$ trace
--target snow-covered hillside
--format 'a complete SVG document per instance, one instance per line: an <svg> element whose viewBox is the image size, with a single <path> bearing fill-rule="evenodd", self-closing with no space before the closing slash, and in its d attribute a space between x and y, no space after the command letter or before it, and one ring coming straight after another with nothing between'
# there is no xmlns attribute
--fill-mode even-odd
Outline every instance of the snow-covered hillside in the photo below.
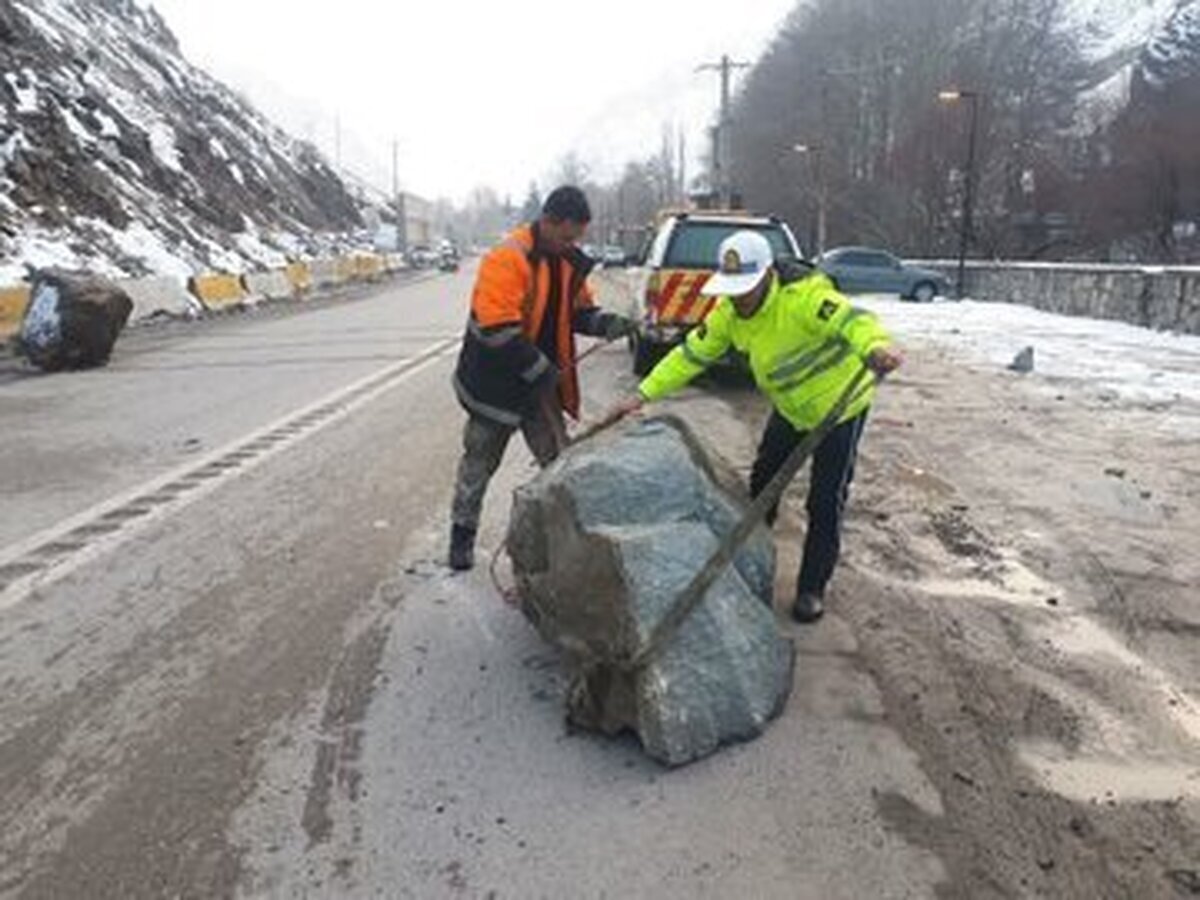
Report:
<svg viewBox="0 0 1200 900"><path fill-rule="evenodd" d="M152 7L134 0L0 0L0 286L21 278L27 264L86 268L112 275L185 274L210 267L236 271L281 264L284 255L319 251L332 235L361 227L360 211L338 177L315 150L281 132L232 91L183 59L174 36Z"/></svg>
<svg viewBox="0 0 1200 900"><path fill-rule="evenodd" d="M1171 16L1178 0L1066 0L1066 18L1072 29L1080 35L1083 49L1089 61L1100 63L1108 60L1130 66L1140 52Z"/></svg>
<svg viewBox="0 0 1200 900"><path fill-rule="evenodd" d="M1082 49L1090 67L1080 105L1080 124L1089 131L1110 121L1130 102L1135 80L1151 81L1163 67L1158 60L1164 57L1177 59L1189 42L1192 55L1200 51L1200 3L1196 0L1066 0L1064 26L1080 37ZM1180 73L1173 69L1170 78Z"/></svg>
<svg viewBox="0 0 1200 900"><path fill-rule="evenodd" d="M1166 25L1157 32L1144 51L1139 66L1139 74L1146 85L1152 89L1159 89L1200 77L1200 0L1190 0L1179 5Z"/></svg>

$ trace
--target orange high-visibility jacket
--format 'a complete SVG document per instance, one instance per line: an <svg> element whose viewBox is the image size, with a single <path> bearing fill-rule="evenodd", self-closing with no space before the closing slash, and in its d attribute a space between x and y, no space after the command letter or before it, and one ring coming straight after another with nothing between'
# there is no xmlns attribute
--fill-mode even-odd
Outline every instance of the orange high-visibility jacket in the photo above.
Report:
<svg viewBox="0 0 1200 900"><path fill-rule="evenodd" d="M549 304L551 264L536 251L535 225L525 225L516 230L483 257L472 296L471 312L455 379L455 389L466 410L513 426L531 411L532 393L554 367L558 374L558 392L564 411L578 419L580 403L574 333L603 334L602 319L587 280L593 262L578 250L562 255L559 267L561 280L557 320L554 324L556 356L548 360L536 345Z"/></svg>

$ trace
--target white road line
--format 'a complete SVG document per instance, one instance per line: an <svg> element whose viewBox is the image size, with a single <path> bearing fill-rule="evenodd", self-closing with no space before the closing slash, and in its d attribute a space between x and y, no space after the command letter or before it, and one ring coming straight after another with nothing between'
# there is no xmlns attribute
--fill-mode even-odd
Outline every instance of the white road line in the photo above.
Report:
<svg viewBox="0 0 1200 900"><path fill-rule="evenodd" d="M85 510L0 551L0 569L37 568L7 581L0 590L0 611L15 607L37 588L61 578L83 564L114 549L150 525L177 512L226 483L345 417L445 358L457 348L458 338L431 344L416 355L387 366L214 451ZM94 529L95 534L79 534Z"/></svg>

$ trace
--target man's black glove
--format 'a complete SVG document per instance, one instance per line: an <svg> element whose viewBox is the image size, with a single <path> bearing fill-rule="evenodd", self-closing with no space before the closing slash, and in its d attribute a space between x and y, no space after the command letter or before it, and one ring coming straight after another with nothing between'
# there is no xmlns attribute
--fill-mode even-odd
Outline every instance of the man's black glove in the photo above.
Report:
<svg viewBox="0 0 1200 900"><path fill-rule="evenodd" d="M604 338L610 342L637 332L637 323L633 320L621 315L613 313L604 313L602 319L601 325Z"/></svg>

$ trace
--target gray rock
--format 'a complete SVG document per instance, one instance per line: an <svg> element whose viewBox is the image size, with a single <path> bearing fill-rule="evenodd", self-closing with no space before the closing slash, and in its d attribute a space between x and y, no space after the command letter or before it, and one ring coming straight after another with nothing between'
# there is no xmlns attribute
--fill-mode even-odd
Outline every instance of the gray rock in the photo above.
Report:
<svg viewBox="0 0 1200 900"><path fill-rule="evenodd" d="M524 612L544 638L564 650L576 676L568 705L573 723L610 734L632 729L650 755L669 765L681 765L711 753L723 744L755 738L783 708L791 689L794 649L779 631L771 605L775 566L773 541L767 529L759 528L689 618L647 665L633 672L615 662L631 658L643 646L653 628L741 517L745 508L733 474L716 466L687 426L675 418L644 421L575 448L516 493L508 541Z"/></svg>
<svg viewBox="0 0 1200 900"><path fill-rule="evenodd" d="M1034 369L1034 348L1031 346L1027 346L1015 356L1008 368L1013 371L1021 373L1031 373Z"/></svg>
<svg viewBox="0 0 1200 900"><path fill-rule="evenodd" d="M33 280L30 302L23 317L17 340L17 349L36 366L46 371L87 368L106 365L118 337L128 321L133 308L132 300L116 285L99 278L49 271L38 273Z"/></svg>

